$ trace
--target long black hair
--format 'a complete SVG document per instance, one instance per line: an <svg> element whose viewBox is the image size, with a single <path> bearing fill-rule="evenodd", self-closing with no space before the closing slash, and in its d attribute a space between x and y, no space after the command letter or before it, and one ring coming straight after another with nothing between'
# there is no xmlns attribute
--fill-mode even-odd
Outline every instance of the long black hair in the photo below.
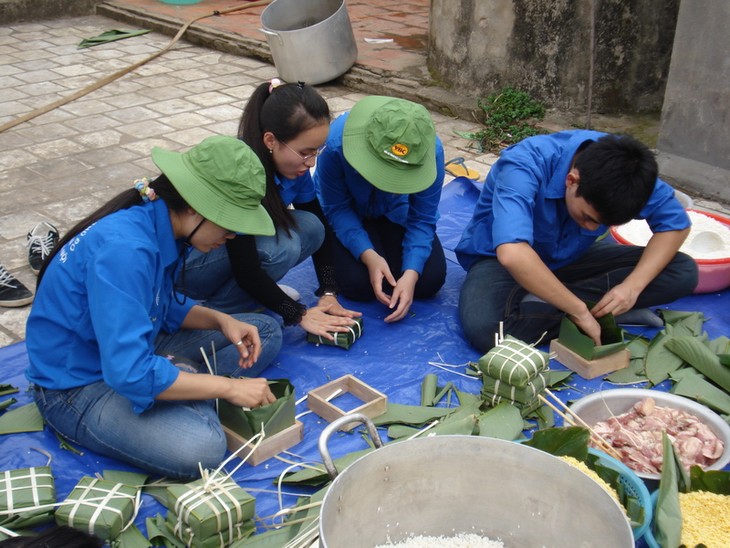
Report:
<svg viewBox="0 0 730 548"><path fill-rule="evenodd" d="M272 156L263 141L263 136L266 131L273 133L278 140L285 143L295 138L302 132L322 124L330 122L330 111L327 102L313 87L305 84L282 84L270 90L271 83L266 82L259 85L253 93L245 107L238 127L238 138L247 143L257 155L265 168L267 183L266 194L262 202L277 228L283 228L289 235L289 230L295 226L295 220L281 199L276 188L275 179L276 171Z"/></svg>
<svg viewBox="0 0 730 548"><path fill-rule="evenodd" d="M140 192L134 187L121 192L89 215L80 221L63 236L50 254L45 259L38 275L37 286L39 286L46 269L51 260L67 243L75 238L78 234L97 221L117 211L129 208L144 203ZM170 210L178 212L182 212L190 207L175 188L165 174L161 174L148 185L153 189L158 197L163 199Z"/></svg>

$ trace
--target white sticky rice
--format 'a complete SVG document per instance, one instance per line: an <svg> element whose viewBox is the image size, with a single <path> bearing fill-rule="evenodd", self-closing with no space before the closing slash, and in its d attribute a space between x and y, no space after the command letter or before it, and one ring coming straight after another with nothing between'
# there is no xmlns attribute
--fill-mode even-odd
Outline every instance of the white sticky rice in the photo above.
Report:
<svg viewBox="0 0 730 548"><path fill-rule="evenodd" d="M711 217L695 211L687 211L692 223L690 232L680 250L696 259L723 259L730 258L730 226L723 223ZM617 234L631 244L645 246L653 234L645 220L633 220L626 224L616 227ZM711 233L708 241L708 234L702 233ZM696 237L703 234L698 240ZM706 245L709 240L711 245Z"/></svg>
<svg viewBox="0 0 730 548"><path fill-rule="evenodd" d="M375 548L504 548L504 544L500 541L491 540L485 537L475 534L466 534L462 533L451 537L439 536L414 536L407 539L396 544L382 544Z"/></svg>

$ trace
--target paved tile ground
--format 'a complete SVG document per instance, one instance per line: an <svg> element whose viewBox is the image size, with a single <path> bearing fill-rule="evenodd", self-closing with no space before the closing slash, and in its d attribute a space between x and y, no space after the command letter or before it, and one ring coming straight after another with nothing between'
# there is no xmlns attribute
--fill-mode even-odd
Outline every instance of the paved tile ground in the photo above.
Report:
<svg viewBox="0 0 730 548"><path fill-rule="evenodd" d="M63 232L122 189L127 188L135 178L158 173L148 155L153 145L181 151L216 133L234 135L242 107L256 85L277 75L272 65L245 57L234 56L180 42L169 52L116 81L73 102L0 134L0 262L28 287L35 289L35 278L27 263L26 235L40 220L47 220ZM76 46L81 40L120 26L116 21L95 16L0 26L0 124L79 90L102 77L146 57L168 44L169 38L156 32L79 51ZM468 141L456 135L453 130L472 131L480 128L475 124L433 113L438 134L445 143L446 157L464 156L469 166L485 175L496 156L475 154ZM0 347L25 339L25 322L31 306L20 308L0 308ZM347 110L362 96L337 85L319 87L335 115Z"/></svg>

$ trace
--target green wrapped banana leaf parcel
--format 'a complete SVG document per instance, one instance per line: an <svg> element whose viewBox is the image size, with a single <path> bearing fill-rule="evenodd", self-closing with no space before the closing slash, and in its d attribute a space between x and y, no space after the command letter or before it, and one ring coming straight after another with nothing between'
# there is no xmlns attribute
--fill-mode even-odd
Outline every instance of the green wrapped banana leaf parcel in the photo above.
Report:
<svg viewBox="0 0 730 548"><path fill-rule="evenodd" d="M490 350L478 360L478 366L483 375L497 379L507 384L521 388L525 387L543 371L549 366L549 355L522 341L507 335L504 340Z"/></svg>
<svg viewBox="0 0 730 548"><path fill-rule="evenodd" d="M179 531L185 531L187 535L199 539L207 539L253 519L255 510L255 499L229 477L220 479L198 480L185 484L170 485L167 489L168 522Z"/></svg>
<svg viewBox="0 0 730 548"><path fill-rule="evenodd" d="M49 466L35 467L5 471L0 474L0 525L12 525L12 529L29 527L53 519L54 508L52 505L56 503L55 482Z"/></svg>
<svg viewBox="0 0 730 548"><path fill-rule="evenodd" d="M310 334L307 335L307 341L317 345L321 344L340 347L348 350L356 340L362 336L363 330L363 321L362 317L354 318L354 324L348 327L348 331L344 332L329 332L329 334L333 336L334 340L330 340L321 336Z"/></svg>
<svg viewBox="0 0 730 548"><path fill-rule="evenodd" d="M55 518L58 525L66 525L77 529L84 530L107 541L115 540L133 518L138 496L138 488L113 481L83 476L62 504L56 509Z"/></svg>
<svg viewBox="0 0 730 548"><path fill-rule="evenodd" d="M276 399L273 403L254 409L248 409L233 405L223 399L218 401L218 412L222 425L246 439L250 439L263 430L268 437L287 429L295 423L295 389L288 379L269 380L269 386Z"/></svg>
<svg viewBox="0 0 730 548"><path fill-rule="evenodd" d="M624 341L623 330L617 325L613 315L609 314L597 319L601 329L601 345L595 345L592 339L583 333L574 322L566 316L561 320L558 338L560 343L588 361L605 357L622 350L627 346L628 342Z"/></svg>
<svg viewBox="0 0 730 548"><path fill-rule="evenodd" d="M167 518L165 526L175 538L191 548L225 548L230 546L235 542L249 537L254 534L256 529L254 520L248 520L238 524L234 524L225 530L205 538L196 537L192 529L180 522L172 512L169 512Z"/></svg>
<svg viewBox="0 0 730 548"><path fill-rule="evenodd" d="M498 379L483 375L483 393L487 394L500 396L512 402L524 403L533 402L543 392L547 385L549 375L547 371L542 371L524 387L520 388L506 383Z"/></svg>

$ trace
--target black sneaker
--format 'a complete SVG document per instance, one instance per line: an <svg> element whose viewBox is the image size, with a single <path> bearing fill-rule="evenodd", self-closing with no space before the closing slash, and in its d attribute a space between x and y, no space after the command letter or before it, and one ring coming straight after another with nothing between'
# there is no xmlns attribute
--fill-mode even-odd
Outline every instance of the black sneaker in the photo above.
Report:
<svg viewBox="0 0 730 548"><path fill-rule="evenodd" d="M9 273L4 266L0 265L0 306L7 307L20 307L31 303L34 298L33 294L20 282Z"/></svg>
<svg viewBox="0 0 730 548"><path fill-rule="evenodd" d="M31 269L37 276L45 260L51 253L59 241L59 232L54 226L44 221L37 224L27 236L28 258Z"/></svg>

